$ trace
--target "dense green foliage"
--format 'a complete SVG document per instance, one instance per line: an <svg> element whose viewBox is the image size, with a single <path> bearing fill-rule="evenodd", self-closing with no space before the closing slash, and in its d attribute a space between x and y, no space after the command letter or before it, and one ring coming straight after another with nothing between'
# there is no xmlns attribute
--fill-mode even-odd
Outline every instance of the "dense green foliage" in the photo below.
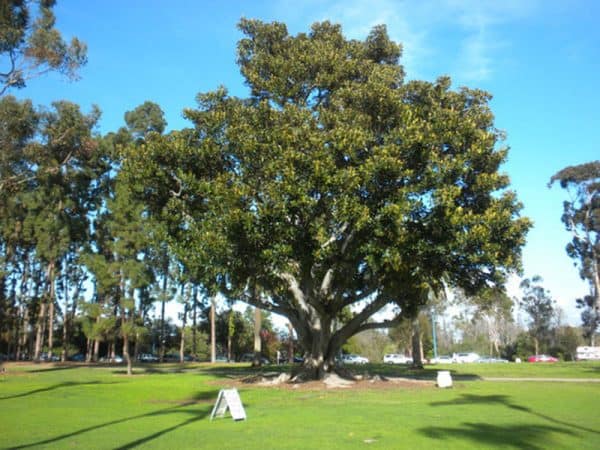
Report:
<svg viewBox="0 0 600 450"><path fill-rule="evenodd" d="M540 276L535 276L531 279L526 279L521 282L521 288L523 291L523 296L520 302L520 306L529 316L530 321L529 325L529 329L534 342L534 354L540 354L540 342L548 341L550 331L554 317L554 311L556 307L555 301L551 298L550 294L541 284L542 280Z"/></svg>
<svg viewBox="0 0 600 450"><path fill-rule="evenodd" d="M340 27L326 22L314 24L310 32L291 36L284 25L243 19L239 26L245 37L238 43L238 63L252 94L244 99L229 96L225 88L198 95L198 109L184 112L195 128L165 136L151 136L144 147L128 153L124 170L132 179L141 180L140 198L146 199L157 220L163 222L184 265L204 268L201 280L211 289L285 316L293 325L306 352L306 367L321 377L346 339L361 331L393 325L401 316L411 317L425 304L430 290L439 291L444 283L473 292L489 284L501 284L507 272L519 268L520 252L530 221L519 217L520 206L499 169L507 150L497 147L502 135L495 129L487 92L464 88L454 92L447 77L432 83L417 81L404 84L399 45L389 39L384 26L375 27L364 41L345 40ZM397 305L398 318L378 323L371 317L389 304Z"/></svg>
<svg viewBox="0 0 600 450"><path fill-rule="evenodd" d="M252 374L248 366L184 366L135 368L142 376L122 377L123 369L114 367L98 368L59 366L10 366L0 380L0 448L132 448L136 446L150 449L157 448L257 449L268 448L363 448L369 444L385 448L530 448L593 449L599 432L596 410L600 383L504 382L477 381L477 375L496 376L497 370L513 376L598 378L598 364L570 364L551 366L528 364L501 366L468 364L455 367L455 388L445 390L432 387L369 386L361 389L322 389L302 385L295 389L243 385L238 388L248 416L248 421L235 422L228 418L208 421L219 389L230 385L233 377ZM391 376L410 374L409 370L395 368ZM429 369L421 374L433 380L436 371Z"/></svg>
<svg viewBox="0 0 600 450"><path fill-rule="evenodd" d="M567 230L572 234L573 238L566 248L567 254L574 259L580 270L580 276L590 284L590 294L581 299L577 299L578 307L583 308L582 320L587 332L588 337L592 337L600 325L600 160L562 169L551 178L550 185L558 181L561 187L567 190L570 195L570 200L564 202L562 220Z"/></svg>

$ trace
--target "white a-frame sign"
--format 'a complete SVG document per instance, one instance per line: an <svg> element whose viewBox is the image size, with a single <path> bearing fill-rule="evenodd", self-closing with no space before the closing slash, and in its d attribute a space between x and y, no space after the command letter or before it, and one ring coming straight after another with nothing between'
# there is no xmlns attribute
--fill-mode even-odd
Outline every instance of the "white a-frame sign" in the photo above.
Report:
<svg viewBox="0 0 600 450"><path fill-rule="evenodd" d="M246 414L238 392L235 388L233 389L223 389L219 391L218 397L211 414L210 418L211 422L215 417L224 417L227 410L229 410L233 420L237 421L246 419Z"/></svg>

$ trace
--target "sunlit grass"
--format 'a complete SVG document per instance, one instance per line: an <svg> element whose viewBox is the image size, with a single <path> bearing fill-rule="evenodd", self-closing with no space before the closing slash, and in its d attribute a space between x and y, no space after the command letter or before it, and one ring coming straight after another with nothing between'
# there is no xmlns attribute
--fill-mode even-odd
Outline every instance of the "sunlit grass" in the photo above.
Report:
<svg viewBox="0 0 600 450"><path fill-rule="evenodd" d="M403 367L376 365L356 368L362 374L386 373L390 376L412 376L432 380L439 368L452 369L455 381L453 389L437 389L433 385L405 386L392 383L360 383L360 388L331 390L300 387L261 387L240 383L239 378L255 372L246 365L223 365L215 367L206 364L138 366L133 377L124 376L123 367L102 367L35 365L7 365L7 372L0 379L0 448L57 448L112 449L116 448L183 449L191 448L224 449L295 449L362 448L369 446L388 449L407 448L574 448L597 448L600 437L600 424L597 413L600 383L514 382L489 382L481 378L498 376L523 377L599 378L600 364L566 364L562 365L460 365L427 368L421 373ZM219 389L233 385L238 388L248 416L248 421L235 422L229 418L210 421L209 416ZM263 371L284 369L270 366Z"/></svg>

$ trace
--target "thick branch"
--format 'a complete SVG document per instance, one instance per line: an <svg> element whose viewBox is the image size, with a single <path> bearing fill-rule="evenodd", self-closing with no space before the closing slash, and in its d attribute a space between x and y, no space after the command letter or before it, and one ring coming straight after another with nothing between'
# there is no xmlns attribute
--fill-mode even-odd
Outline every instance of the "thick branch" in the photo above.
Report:
<svg viewBox="0 0 600 450"><path fill-rule="evenodd" d="M265 297L260 296L244 295L241 299L242 301L260 309L261 309L288 317L293 310L292 308L281 304L276 304L270 301Z"/></svg>
<svg viewBox="0 0 600 450"><path fill-rule="evenodd" d="M285 272L285 273L278 274L279 278L280 278L288 283L288 288L294 299L302 311L306 314L310 314L310 310L309 305L302 290L300 288L298 281L295 276L289 273Z"/></svg>
<svg viewBox="0 0 600 450"><path fill-rule="evenodd" d="M368 319L382 308L388 303L388 299L384 297L379 297L364 307L362 311L357 314L339 330L334 335L332 338L332 347L337 347L359 331Z"/></svg>
<svg viewBox="0 0 600 450"><path fill-rule="evenodd" d="M368 330L375 329L379 329L390 328L395 326L401 323L403 318L399 316L398 317L380 322L369 322L364 324L359 327L356 333L359 333Z"/></svg>

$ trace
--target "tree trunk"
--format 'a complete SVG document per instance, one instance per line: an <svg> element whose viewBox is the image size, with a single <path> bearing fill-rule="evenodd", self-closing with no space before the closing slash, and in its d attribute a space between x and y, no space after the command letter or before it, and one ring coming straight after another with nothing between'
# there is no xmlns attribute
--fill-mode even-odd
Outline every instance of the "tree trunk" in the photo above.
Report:
<svg viewBox="0 0 600 450"><path fill-rule="evenodd" d="M19 338L18 347L16 351L15 358L17 361L23 359L24 354L27 347L28 335L29 311L26 305L21 307L22 311L20 320L21 320L20 334Z"/></svg>
<svg viewBox="0 0 600 450"><path fill-rule="evenodd" d="M538 355L539 353L539 342L537 337L534 337L534 343L535 355Z"/></svg>
<svg viewBox="0 0 600 450"><path fill-rule="evenodd" d="M166 340L165 319L165 308L167 292L168 282L168 264L167 262L164 274L162 290L161 311L160 337L159 358L160 363L164 362Z"/></svg>
<svg viewBox="0 0 600 450"><path fill-rule="evenodd" d="M122 325L121 330L122 330L123 346L123 356L127 364L127 375L130 376L132 375L132 361L130 356L129 347L129 329L130 327L128 315L123 307L121 307L121 321ZM111 361L114 361L114 348L113 350L113 355L111 355ZM129 310L129 315L133 317L133 311Z"/></svg>
<svg viewBox="0 0 600 450"><path fill-rule="evenodd" d="M423 368L422 355L421 328L420 327L419 319L417 316L412 322L413 333L412 334L412 349L413 367L421 369Z"/></svg>
<svg viewBox="0 0 600 450"><path fill-rule="evenodd" d="M27 287L27 283L29 276L29 271L26 264L21 282L20 291L20 305L19 307L20 315L19 319L20 323L20 334L18 340L18 345L16 351L15 358L18 362L22 358L24 351L27 347L29 322L29 309L25 301Z"/></svg>
<svg viewBox="0 0 600 450"><path fill-rule="evenodd" d="M126 332L123 337L123 352L127 365L127 375L131 376L132 374L132 360L129 353L129 336Z"/></svg>
<svg viewBox="0 0 600 450"><path fill-rule="evenodd" d="M137 332L136 331L134 346L133 360L137 361L139 356L140 342L140 334Z"/></svg>
<svg viewBox="0 0 600 450"><path fill-rule="evenodd" d="M211 301L210 314L210 322L211 344L211 363L215 364L216 360L216 340L215 317L215 312L216 306L214 297Z"/></svg>
<svg viewBox="0 0 600 450"><path fill-rule="evenodd" d="M228 322L227 345L227 360L229 363L232 359L232 341L233 335L235 330L234 321L233 309L230 309L228 316Z"/></svg>
<svg viewBox="0 0 600 450"><path fill-rule="evenodd" d="M293 327L292 325L289 321L288 324L289 339L288 346L288 362L293 365L294 359L294 352L293 331Z"/></svg>
<svg viewBox="0 0 600 450"><path fill-rule="evenodd" d="M47 354L49 359L51 358L53 353L54 335L54 331L53 327L54 323L55 308L53 296L49 300L48 327L48 350Z"/></svg>
<svg viewBox="0 0 600 450"><path fill-rule="evenodd" d="M51 262L49 265L48 270L49 296L48 294L48 356L49 360L52 357L54 341L54 331L53 324L54 326L55 306L55 263Z"/></svg>
<svg viewBox="0 0 600 450"><path fill-rule="evenodd" d="M260 308L255 308L254 313L254 352L252 366L257 367L261 366L261 354L262 350L261 345L261 337L260 333L262 325L262 314Z"/></svg>
<svg viewBox="0 0 600 450"><path fill-rule="evenodd" d="M93 346L94 342L91 338L87 338L86 343L86 363L87 363L91 362L93 354Z"/></svg>
<svg viewBox="0 0 600 450"><path fill-rule="evenodd" d="M43 345L43 341L45 332L46 314L46 304L44 298L41 298L40 309L36 326L36 337L34 351L33 359L37 362L39 362L41 352Z"/></svg>
<svg viewBox="0 0 600 450"><path fill-rule="evenodd" d="M192 353L194 358L197 359L197 290L198 290L195 284L193 289L192 320Z"/></svg>
<svg viewBox="0 0 600 450"><path fill-rule="evenodd" d="M97 335L94 340L92 359L94 362L98 362L99 356L100 339ZM101 316L99 315L96 319L96 323L99 324L101 320Z"/></svg>
<svg viewBox="0 0 600 450"><path fill-rule="evenodd" d="M70 317L69 312L69 292L67 276L65 275L64 283L65 289L64 288L65 295L65 302L63 322L62 337L62 344L61 361L64 362L67 360L68 342L69 334L68 332L69 328Z"/></svg>
<svg viewBox="0 0 600 450"><path fill-rule="evenodd" d="M313 317L309 327L295 326L299 341L305 352L302 370L304 376L311 379L320 379L324 378L325 374L335 369L335 357L345 341L345 338L340 338L334 339L332 335L332 320L326 317Z"/></svg>
<svg viewBox="0 0 600 450"><path fill-rule="evenodd" d="M184 362L185 340L185 332L187 320L188 305L185 302L182 320L182 327L181 331L180 348L179 355L180 363Z"/></svg>
<svg viewBox="0 0 600 450"><path fill-rule="evenodd" d="M92 357L93 362L98 362L99 360L99 351L101 342L100 339L95 339L94 341Z"/></svg>

